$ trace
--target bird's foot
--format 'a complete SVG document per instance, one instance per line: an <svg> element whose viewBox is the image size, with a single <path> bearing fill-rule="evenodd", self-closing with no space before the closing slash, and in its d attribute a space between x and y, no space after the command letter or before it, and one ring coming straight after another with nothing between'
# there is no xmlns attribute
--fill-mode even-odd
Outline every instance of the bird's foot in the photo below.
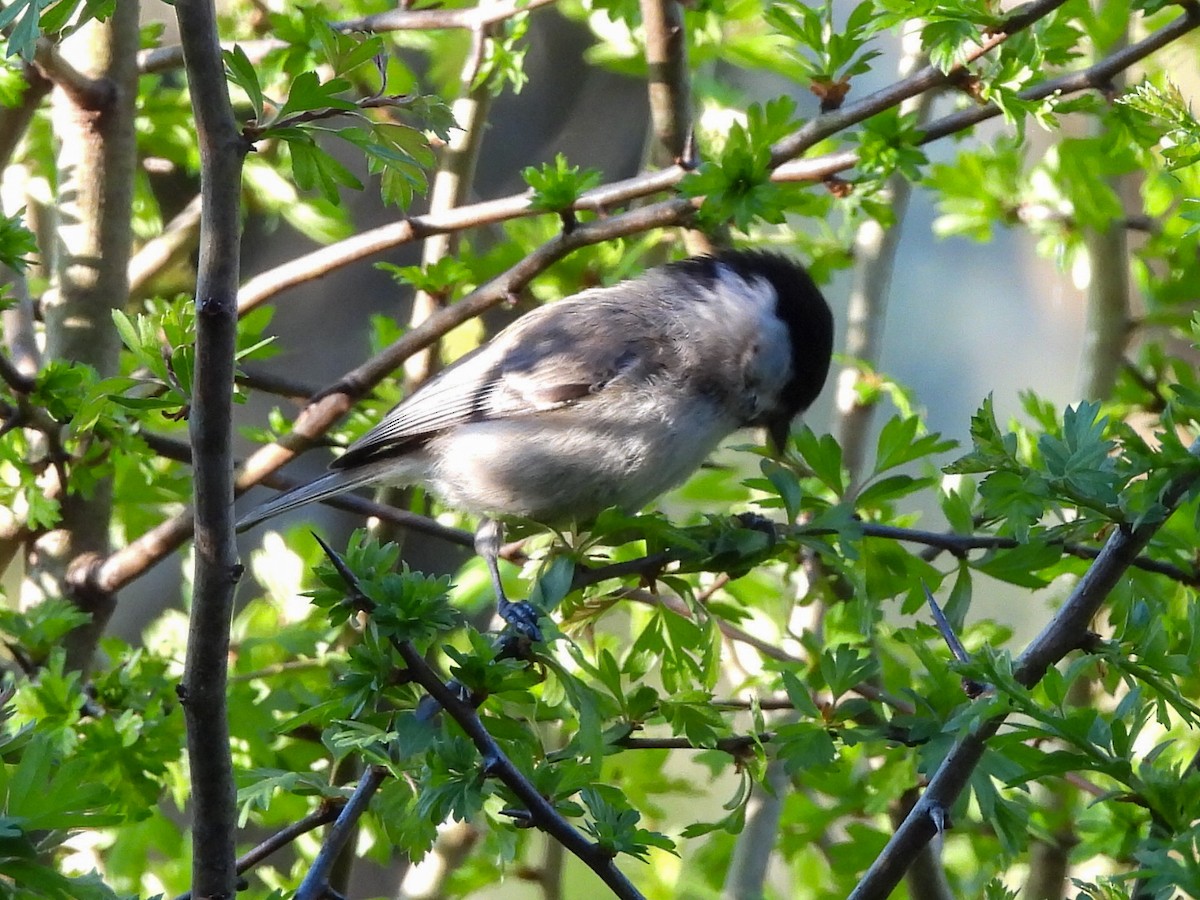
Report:
<svg viewBox="0 0 1200 900"><path fill-rule="evenodd" d="M527 601L510 601L502 595L498 601L497 610L498 614L519 637L527 639L532 642L539 642L544 639L538 623L540 612L536 607Z"/></svg>

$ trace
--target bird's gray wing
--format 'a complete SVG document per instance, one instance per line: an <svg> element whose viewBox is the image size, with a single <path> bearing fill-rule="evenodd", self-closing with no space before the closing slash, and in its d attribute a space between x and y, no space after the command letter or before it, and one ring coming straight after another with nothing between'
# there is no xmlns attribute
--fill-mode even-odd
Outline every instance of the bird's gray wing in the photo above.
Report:
<svg viewBox="0 0 1200 900"><path fill-rule="evenodd" d="M589 303L585 294L558 303L553 316L547 314L552 306L527 314L482 347L454 363L390 411L381 422L355 442L332 465L336 468L353 467L394 452L401 452L446 429L466 423L530 415L575 403L594 395L620 375L657 366L658 344L632 323L618 305ZM589 331L603 328L606 340L586 340Z"/></svg>

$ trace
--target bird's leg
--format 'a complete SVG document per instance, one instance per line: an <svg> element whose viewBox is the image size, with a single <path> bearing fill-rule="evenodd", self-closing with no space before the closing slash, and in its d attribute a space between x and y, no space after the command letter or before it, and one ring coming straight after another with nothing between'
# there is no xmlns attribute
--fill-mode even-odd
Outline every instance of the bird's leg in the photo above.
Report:
<svg viewBox="0 0 1200 900"><path fill-rule="evenodd" d="M476 529L474 543L476 553L483 558L488 568L497 601L497 611L501 618L522 635L534 641L542 641L542 636L538 623L539 614L537 609L526 601L513 602L508 600L503 587L498 564L499 553L503 542L504 531L501 523L493 519L483 518Z"/></svg>

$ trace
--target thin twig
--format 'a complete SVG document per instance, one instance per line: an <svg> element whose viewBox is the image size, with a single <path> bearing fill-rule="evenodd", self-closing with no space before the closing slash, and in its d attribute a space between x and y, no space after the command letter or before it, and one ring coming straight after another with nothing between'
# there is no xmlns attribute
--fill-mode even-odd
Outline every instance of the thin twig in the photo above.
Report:
<svg viewBox="0 0 1200 900"><path fill-rule="evenodd" d="M853 278L848 305L844 355L848 357L837 377L835 401L837 411L832 431L838 440L851 484L857 484L861 478L869 443L868 437L877 404L860 400L859 388L864 380L863 365L877 369L882 353L887 308L897 252L912 190L911 180L896 172L888 180L885 191L892 213L892 223L886 227L874 218L867 218L855 233ZM902 80L928 62L921 45L921 20L909 22L902 38L902 54L898 73ZM900 104L900 113L913 115L919 126L927 121L933 106L934 93L931 89Z"/></svg>
<svg viewBox="0 0 1200 900"><path fill-rule="evenodd" d="M442 216L413 216L373 229L285 263L246 282L239 295L239 307L244 313L286 289L322 277L337 269L433 233L458 230L539 213L530 207L530 193L524 193L464 206ZM919 94L947 83L944 75L926 68L893 86L818 117L773 147L771 180L781 182L810 182L823 180L857 165L858 153L848 149L809 159L795 159L825 138ZM1057 92L1067 94L1102 86L1114 73L1132 65L1199 25L1190 4L1184 16L1143 40L1089 68L1020 91L1022 99L1042 99ZM646 173L589 191L571 208L577 210L604 209L672 189L691 170L678 166L665 170ZM922 132L919 145L945 137L1001 114L996 105L977 106L938 119ZM1022 11L1021 19L1009 25L1005 35L1015 33L1017 24L1027 27L1030 14L1049 14L1063 0L1045 0ZM991 40L987 48L994 48L999 40Z"/></svg>
<svg viewBox="0 0 1200 900"><path fill-rule="evenodd" d="M56 85L80 108L93 111L106 110L116 99L118 94L116 85L107 77L92 77L80 71L64 58L56 44L47 37L38 37L35 49L34 64L42 76Z"/></svg>
<svg viewBox="0 0 1200 900"><path fill-rule="evenodd" d="M197 195L165 226L159 235L145 243L130 259L128 273L131 294L137 294L147 282L161 272L169 265L180 258L197 243L199 235L201 212L201 196Z"/></svg>
<svg viewBox="0 0 1200 900"><path fill-rule="evenodd" d="M441 150L438 169L433 179L429 195L428 214L438 215L461 206L471 193L489 114L494 96L491 76L481 77L491 40L487 26L481 25L471 33L472 44L462 67L459 82L460 96L454 101L451 112L458 127ZM421 263L423 267L431 266L454 253L458 245L458 234L453 232L440 232L426 238L422 248ZM436 369L436 344L409 357L405 364L405 375L409 385L417 385L428 379ZM449 297L420 290L414 295L409 316L410 327L419 325L448 301ZM500 0L481 0L477 10L494 7Z"/></svg>
<svg viewBox="0 0 1200 900"><path fill-rule="evenodd" d="M324 900L328 895L328 883L330 871L356 829L359 821L368 809L371 800L388 775L387 767L372 765L367 768L350 798L342 808L324 841L313 864L306 874L295 894L295 900Z"/></svg>
<svg viewBox="0 0 1200 900"><path fill-rule="evenodd" d="M34 389L36 382L34 378L20 371L4 352L0 351L0 380L15 392L19 394L27 394Z"/></svg>
<svg viewBox="0 0 1200 900"><path fill-rule="evenodd" d="M626 737L614 741L614 745L626 750L661 749L671 750L675 749L700 751L715 749L736 757L741 756L758 743L768 743L774 740L777 735L773 732L763 732L756 735L734 735L717 739L711 746L698 744L686 738L678 737L651 738L647 737Z"/></svg>
<svg viewBox="0 0 1200 900"><path fill-rule="evenodd" d="M468 7L457 9L397 9L371 16L330 24L334 29L346 33L358 31L379 33L401 31L456 29L474 29L498 22L551 4L556 0L504 0L493 5ZM138 59L139 71L143 74L158 73L177 68L183 63L182 47L176 45L140 52ZM266 38L258 40L238 42L252 62L260 60L272 51L290 46L283 40ZM233 43L222 44L223 49L232 49Z"/></svg>
<svg viewBox="0 0 1200 900"><path fill-rule="evenodd" d="M848 127L886 110L898 106L906 100L926 91L946 85L969 64L994 49L1010 37L1047 16L1063 4L1066 0L1036 0L1022 6L999 25L971 51L965 55L962 63L945 72L931 65L924 66L912 74L858 101L845 104L838 109L823 114L809 121L796 131L777 142L772 149L772 161L777 166L800 155L820 141Z"/></svg>
<svg viewBox="0 0 1200 900"><path fill-rule="evenodd" d="M653 161L664 164L686 164L687 149L692 130L691 99L687 53L687 36L684 27L681 4L676 0L640 0L644 36L650 109L655 152L650 155Z"/></svg>

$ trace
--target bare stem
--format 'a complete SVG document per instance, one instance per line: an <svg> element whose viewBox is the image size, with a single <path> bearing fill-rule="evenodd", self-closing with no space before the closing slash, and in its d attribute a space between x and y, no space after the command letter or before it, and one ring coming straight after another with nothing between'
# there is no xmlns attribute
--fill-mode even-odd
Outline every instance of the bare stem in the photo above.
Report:
<svg viewBox="0 0 1200 900"><path fill-rule="evenodd" d="M200 897L234 897L237 879L234 846L237 822L226 693L228 656L234 591L241 572L233 532L233 434L231 404L237 324L236 296L240 262L240 183L245 144L240 137L227 90L212 0L176 0L176 8L201 156L201 233L196 299L196 355L192 408L189 423L194 468L195 564L188 644L180 692L185 715L193 806L193 893Z"/></svg>

